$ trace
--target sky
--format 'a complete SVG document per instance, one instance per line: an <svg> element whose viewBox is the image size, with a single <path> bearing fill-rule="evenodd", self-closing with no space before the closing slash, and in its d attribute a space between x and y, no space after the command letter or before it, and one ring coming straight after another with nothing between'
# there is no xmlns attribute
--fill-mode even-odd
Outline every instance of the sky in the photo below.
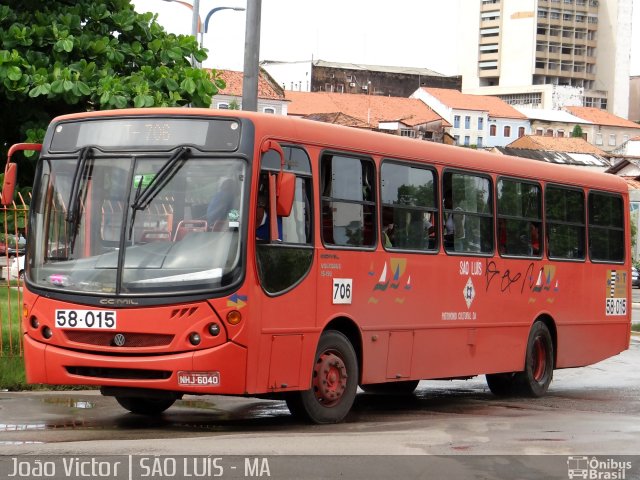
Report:
<svg viewBox="0 0 640 480"><path fill-rule="evenodd" d="M262 0L260 60L297 61L322 59L326 61L427 68L448 75L458 74L455 37L456 14L468 0L396 0L392 2L381 0ZM208 24L208 33L203 35L203 46L209 50L209 59L203 63L205 67L243 71L245 11L221 10L212 15ZM131 0L138 12L151 11L158 14L158 21L169 32L191 34L192 11L186 6L171 0ZM632 40L630 75L640 75L640 0L634 0L632 25L636 26ZM211 9L222 6L246 7L246 0L200 0L200 14L203 21Z"/></svg>

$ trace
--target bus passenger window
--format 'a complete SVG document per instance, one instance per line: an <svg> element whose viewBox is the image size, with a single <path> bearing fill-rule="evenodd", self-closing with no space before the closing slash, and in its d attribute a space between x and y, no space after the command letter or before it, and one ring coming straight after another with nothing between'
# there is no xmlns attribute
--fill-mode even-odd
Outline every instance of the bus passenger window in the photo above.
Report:
<svg viewBox="0 0 640 480"><path fill-rule="evenodd" d="M444 247L447 252L487 254L493 252L493 226L492 191L490 178L466 173L452 172L445 172L443 176L443 237Z"/></svg>
<svg viewBox="0 0 640 480"><path fill-rule="evenodd" d="M372 161L365 159L334 155L325 155L322 159L321 167L322 203L322 237L325 244L352 247L371 247L375 245L375 184L374 165Z"/></svg>
<svg viewBox="0 0 640 480"><path fill-rule="evenodd" d="M553 186L547 186L545 193L546 232L548 239L548 257L563 259L581 260L585 258L585 214L584 195L582 190L565 187Z"/></svg>
<svg viewBox="0 0 640 480"><path fill-rule="evenodd" d="M498 252L502 255L514 256L537 257L541 256L542 201L541 188L538 184L531 182L500 178L497 185L498 237Z"/></svg>
<svg viewBox="0 0 640 480"><path fill-rule="evenodd" d="M434 250L436 246L436 228L435 221L437 209L435 182L435 173L431 169L384 160L381 169L381 180L382 220L381 237L383 247L391 249L422 250Z"/></svg>
<svg viewBox="0 0 640 480"><path fill-rule="evenodd" d="M591 259L598 261L621 262L625 260L624 249L625 242L624 223L624 210L622 196L591 191L589 195L589 249Z"/></svg>

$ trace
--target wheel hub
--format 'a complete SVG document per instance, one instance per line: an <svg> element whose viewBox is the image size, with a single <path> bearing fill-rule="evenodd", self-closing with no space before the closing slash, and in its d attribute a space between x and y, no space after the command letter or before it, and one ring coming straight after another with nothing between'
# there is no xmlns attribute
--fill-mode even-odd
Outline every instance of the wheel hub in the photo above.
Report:
<svg viewBox="0 0 640 480"><path fill-rule="evenodd" d="M314 375L313 386L316 397L319 402L326 406L333 406L339 402L346 389L348 376L344 361L334 353L326 352L319 357L314 369Z"/></svg>

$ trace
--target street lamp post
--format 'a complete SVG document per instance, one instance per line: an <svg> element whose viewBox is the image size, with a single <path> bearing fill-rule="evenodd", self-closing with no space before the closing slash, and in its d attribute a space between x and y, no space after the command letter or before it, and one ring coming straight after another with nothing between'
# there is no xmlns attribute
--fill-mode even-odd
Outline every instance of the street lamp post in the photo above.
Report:
<svg viewBox="0 0 640 480"><path fill-rule="evenodd" d="M201 49L203 45L203 36L208 30L208 24L212 15L218 11L224 10L245 11L245 8L241 7L230 7L226 6L213 8L207 14L204 24L204 33L202 28L203 25L199 14L200 0L193 0L193 4L180 0L162 0L166 2L173 2L181 4L191 9L192 11L192 24L191 33L199 43ZM192 66L197 66L197 62L192 55Z"/></svg>
<svg viewBox="0 0 640 480"><path fill-rule="evenodd" d="M223 10L245 11L246 9L242 7L216 7L209 11L205 19L204 26L204 33L208 33L208 24L210 19L212 15L218 11Z"/></svg>

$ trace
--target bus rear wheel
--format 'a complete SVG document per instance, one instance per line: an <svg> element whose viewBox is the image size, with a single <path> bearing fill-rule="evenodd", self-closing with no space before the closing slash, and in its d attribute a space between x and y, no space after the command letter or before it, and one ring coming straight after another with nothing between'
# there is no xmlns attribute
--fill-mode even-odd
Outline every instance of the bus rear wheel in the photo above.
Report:
<svg viewBox="0 0 640 480"><path fill-rule="evenodd" d="M419 380L410 380L406 381L392 382L360 385L360 388L367 393L385 395L409 395L413 393L419 384Z"/></svg>
<svg viewBox="0 0 640 480"><path fill-rule="evenodd" d="M312 376L311 388L305 391L297 392L292 392L286 396L287 405L293 416L318 424L324 424L337 423L343 420L351 408L355 399L358 380L358 363L356 354L349 340L341 332L329 330L321 335L316 353Z"/></svg>
<svg viewBox="0 0 640 480"><path fill-rule="evenodd" d="M547 391L553 377L554 363L554 348L552 338L548 328L543 322L535 322L529 334L525 362L525 370L517 374L518 392L522 395L532 397L539 397L544 395Z"/></svg>
<svg viewBox="0 0 640 480"><path fill-rule="evenodd" d="M169 408L174 404L175 399L171 398L153 398L131 397L116 396L116 401L124 408L132 413L140 415L153 416L159 415Z"/></svg>

